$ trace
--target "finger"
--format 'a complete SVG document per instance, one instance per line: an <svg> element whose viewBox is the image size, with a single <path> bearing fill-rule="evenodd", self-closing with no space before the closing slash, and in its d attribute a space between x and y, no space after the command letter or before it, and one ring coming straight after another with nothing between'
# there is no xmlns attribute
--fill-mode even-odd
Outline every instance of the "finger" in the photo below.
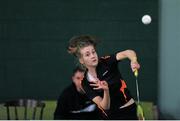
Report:
<svg viewBox="0 0 180 121"><path fill-rule="evenodd" d="M96 87L98 88L92 88L95 90L103 89L100 87Z"/></svg>
<svg viewBox="0 0 180 121"><path fill-rule="evenodd" d="M106 84L108 83L105 81L101 81L101 83Z"/></svg>
<svg viewBox="0 0 180 121"><path fill-rule="evenodd" d="M137 69L132 69L133 72L137 71L135 70Z"/></svg>
<svg viewBox="0 0 180 121"><path fill-rule="evenodd" d="M90 84L90 86L98 86L98 84Z"/></svg>
<svg viewBox="0 0 180 121"><path fill-rule="evenodd" d="M105 82L101 82L102 87L103 86L106 86L108 84Z"/></svg>
<svg viewBox="0 0 180 121"><path fill-rule="evenodd" d="M137 65L132 66L133 71L134 70L138 70L140 67L141 66L137 64Z"/></svg>
<svg viewBox="0 0 180 121"><path fill-rule="evenodd" d="M132 70L134 73L137 69L136 68L132 68Z"/></svg>
<svg viewBox="0 0 180 121"><path fill-rule="evenodd" d="M96 84L100 81L95 80L93 81L91 81L91 83Z"/></svg>
<svg viewBox="0 0 180 121"><path fill-rule="evenodd" d="M141 68L140 67L140 64L137 64L137 69Z"/></svg>
<svg viewBox="0 0 180 121"><path fill-rule="evenodd" d="M140 66L140 64L138 63L134 63L131 65L137 68L141 67Z"/></svg>

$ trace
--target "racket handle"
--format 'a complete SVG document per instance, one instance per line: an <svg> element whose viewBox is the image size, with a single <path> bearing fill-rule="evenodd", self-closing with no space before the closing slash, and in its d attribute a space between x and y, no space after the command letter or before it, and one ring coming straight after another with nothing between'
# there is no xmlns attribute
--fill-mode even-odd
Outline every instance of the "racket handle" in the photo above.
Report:
<svg viewBox="0 0 180 121"><path fill-rule="evenodd" d="M138 76L138 72L137 68L134 72L134 74L137 78Z"/></svg>

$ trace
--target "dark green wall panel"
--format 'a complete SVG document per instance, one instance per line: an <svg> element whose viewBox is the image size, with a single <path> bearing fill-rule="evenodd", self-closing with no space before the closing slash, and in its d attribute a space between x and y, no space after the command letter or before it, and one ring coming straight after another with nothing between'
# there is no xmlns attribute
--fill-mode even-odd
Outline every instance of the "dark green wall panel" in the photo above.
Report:
<svg viewBox="0 0 180 121"><path fill-rule="evenodd" d="M158 0L138 0L134 1L130 0L92 0L90 1L82 0L17 0L8 0L4 1L0 1L0 80L0 100L5 100L13 98L24 97L44 99L56 99L64 87L65 88L71 81L71 77L72 70L78 62L66 52L67 41L74 35L85 34L91 34L97 36L100 40L98 51L100 55L108 54L127 49L133 49L137 52L141 66L140 74L139 78L142 98L142 100L152 101L156 102L157 98L157 86L158 82L157 78L158 38ZM135 83L134 78L129 66L129 61L123 61L119 66L124 76L133 95L135 96ZM145 14L150 14L153 18L151 24L147 26L143 25L140 18Z"/></svg>

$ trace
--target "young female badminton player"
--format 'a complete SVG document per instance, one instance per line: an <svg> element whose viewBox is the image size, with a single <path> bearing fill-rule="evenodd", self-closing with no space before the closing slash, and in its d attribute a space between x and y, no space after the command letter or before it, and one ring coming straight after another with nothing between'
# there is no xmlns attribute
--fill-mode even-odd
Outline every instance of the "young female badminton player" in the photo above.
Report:
<svg viewBox="0 0 180 121"><path fill-rule="evenodd" d="M103 111L108 119L129 119L127 120L133 119L137 119L136 110L136 106L135 102L127 88L125 81L124 81L118 68L118 62L123 59L127 58L130 60L130 64L133 72L134 71L140 68L140 66L137 60L137 58L136 53L132 50L127 50L110 55L99 58L96 52L96 46L97 42L96 39L91 36L87 35L80 35L82 36L77 36L70 39L68 47L68 52L74 55L78 58L80 63L87 69L85 75L84 81L82 83L83 89L86 94L92 101L96 103L99 108ZM108 87L107 85L105 82L108 82Z"/></svg>

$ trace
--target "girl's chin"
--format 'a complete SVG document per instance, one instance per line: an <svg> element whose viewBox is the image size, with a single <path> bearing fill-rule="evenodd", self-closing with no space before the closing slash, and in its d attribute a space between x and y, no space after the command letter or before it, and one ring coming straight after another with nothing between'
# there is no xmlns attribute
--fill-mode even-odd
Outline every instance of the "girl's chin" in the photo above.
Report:
<svg viewBox="0 0 180 121"><path fill-rule="evenodd" d="M99 64L97 63L93 63L92 66L97 66Z"/></svg>

